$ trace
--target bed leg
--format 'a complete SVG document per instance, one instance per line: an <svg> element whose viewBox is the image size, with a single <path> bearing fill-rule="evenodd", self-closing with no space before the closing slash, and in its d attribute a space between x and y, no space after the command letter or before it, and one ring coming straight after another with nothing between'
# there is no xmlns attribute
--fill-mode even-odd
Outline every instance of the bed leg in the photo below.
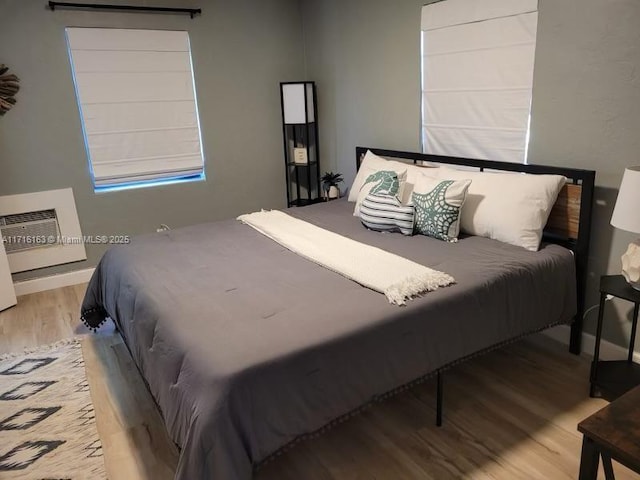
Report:
<svg viewBox="0 0 640 480"><path fill-rule="evenodd" d="M583 320L582 316L584 316L580 308L574 322L571 327L570 342L569 348L570 352L576 355L580 355L581 351Z"/></svg>
<svg viewBox="0 0 640 480"><path fill-rule="evenodd" d="M437 403L436 420L436 424L438 427L442 426L443 392L443 374L438 370L437 377Z"/></svg>

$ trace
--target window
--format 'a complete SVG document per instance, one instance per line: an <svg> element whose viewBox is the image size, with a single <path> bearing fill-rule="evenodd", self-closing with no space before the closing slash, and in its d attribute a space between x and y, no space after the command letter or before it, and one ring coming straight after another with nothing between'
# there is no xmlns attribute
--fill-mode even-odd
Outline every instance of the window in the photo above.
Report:
<svg viewBox="0 0 640 480"><path fill-rule="evenodd" d="M515 162L526 162L527 147L537 26L537 0L446 0L424 6L422 12L422 143L424 153Z"/></svg>
<svg viewBox="0 0 640 480"><path fill-rule="evenodd" d="M95 191L153 185L172 182L204 179L204 164L188 34L183 31L169 31L93 28L67 28L66 32L90 169Z"/></svg>

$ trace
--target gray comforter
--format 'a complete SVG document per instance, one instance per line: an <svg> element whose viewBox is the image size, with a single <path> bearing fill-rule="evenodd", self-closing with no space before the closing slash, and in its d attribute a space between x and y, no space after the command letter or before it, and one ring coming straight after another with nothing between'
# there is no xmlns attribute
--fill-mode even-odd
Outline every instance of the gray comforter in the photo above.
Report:
<svg viewBox="0 0 640 480"><path fill-rule="evenodd" d="M384 394L466 356L557 323L568 322L577 311L573 255L561 246L547 245L536 253L485 238L465 237L454 245L422 236L411 237L367 231L351 213L354 204L336 201L288 211L291 215L364 243L374 245L454 276L458 283L410 301L406 307L390 306L385 297L299 257L239 221L230 220L135 238L130 245L114 247L104 255L89 285L83 305L85 320L92 325L107 314L115 321L159 407L170 436L182 448L176 479L246 480L252 477L252 468L292 440L316 430Z"/></svg>

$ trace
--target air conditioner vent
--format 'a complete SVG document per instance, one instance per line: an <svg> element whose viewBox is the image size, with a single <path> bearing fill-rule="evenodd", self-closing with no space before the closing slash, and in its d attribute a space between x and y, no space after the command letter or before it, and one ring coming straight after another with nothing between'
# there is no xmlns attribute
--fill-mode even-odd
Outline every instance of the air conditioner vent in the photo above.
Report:
<svg viewBox="0 0 640 480"><path fill-rule="evenodd" d="M48 209L50 210L45 210L33 212L20 213L18 214L7 215L0 217L0 226L19 224L30 222L46 220L56 219L55 209Z"/></svg>
<svg viewBox="0 0 640 480"><path fill-rule="evenodd" d="M55 209L48 209L39 211L7 215L0 217L0 233L4 242L7 254L29 250L42 248L59 244L59 227Z"/></svg>

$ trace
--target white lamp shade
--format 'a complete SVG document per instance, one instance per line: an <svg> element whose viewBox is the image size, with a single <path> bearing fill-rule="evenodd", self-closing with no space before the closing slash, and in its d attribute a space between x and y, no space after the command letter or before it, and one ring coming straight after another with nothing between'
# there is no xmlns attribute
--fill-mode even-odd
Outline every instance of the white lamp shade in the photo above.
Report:
<svg viewBox="0 0 640 480"><path fill-rule="evenodd" d="M610 224L619 229L635 233L640 233L640 166L626 168L625 170L613 213Z"/></svg>
<svg viewBox="0 0 640 480"><path fill-rule="evenodd" d="M282 84L284 119L284 124L300 124L311 123L315 121L314 117L313 98L313 88L312 83L301 82L299 83ZM305 90L306 92L306 110L305 107Z"/></svg>

